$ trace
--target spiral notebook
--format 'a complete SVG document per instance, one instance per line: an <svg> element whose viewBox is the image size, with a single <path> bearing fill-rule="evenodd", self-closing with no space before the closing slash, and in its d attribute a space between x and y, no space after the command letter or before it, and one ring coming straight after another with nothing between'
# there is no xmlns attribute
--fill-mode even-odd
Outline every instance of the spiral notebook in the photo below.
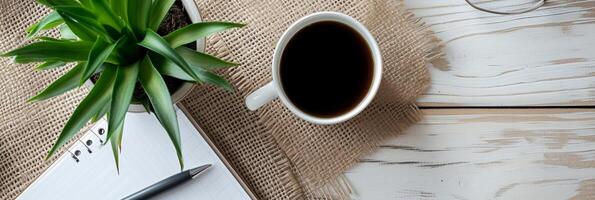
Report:
<svg viewBox="0 0 595 200"><path fill-rule="evenodd" d="M177 157L173 146L165 131L154 116L146 113L128 113L126 117L120 159L120 170L118 175L112 153L111 144L101 145L101 141L105 141L107 123L104 119L97 123L89 130L55 162L16 199L25 200L50 199L70 200L103 199L120 199L143 188L163 179L180 172ZM154 197L154 199L170 199L233 200L256 199L246 186L198 126L185 116L185 109L176 109L181 132L182 148L186 169L208 164L212 164L211 168L197 178Z"/></svg>

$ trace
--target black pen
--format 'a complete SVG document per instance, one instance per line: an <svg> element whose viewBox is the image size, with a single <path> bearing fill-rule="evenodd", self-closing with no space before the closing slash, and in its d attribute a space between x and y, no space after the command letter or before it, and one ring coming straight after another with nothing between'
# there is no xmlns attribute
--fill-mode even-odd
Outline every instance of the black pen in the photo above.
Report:
<svg viewBox="0 0 595 200"><path fill-rule="evenodd" d="M123 198L122 200L137 200L146 199L162 192L168 189L176 186L182 183L195 178L205 170L212 165L208 164L201 166L195 168L184 171L177 174L169 177L128 196Z"/></svg>

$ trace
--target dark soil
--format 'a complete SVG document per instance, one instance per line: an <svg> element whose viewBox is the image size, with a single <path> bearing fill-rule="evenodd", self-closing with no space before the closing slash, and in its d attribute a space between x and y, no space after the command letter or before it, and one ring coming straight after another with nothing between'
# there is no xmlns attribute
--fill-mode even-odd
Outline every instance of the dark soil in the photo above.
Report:
<svg viewBox="0 0 595 200"><path fill-rule="evenodd" d="M166 17L162 22L157 32L158 34L163 36L187 25L192 24L192 22L185 9L181 1L180 0L176 0L170 9ZM196 49L196 43L188 43L187 47L194 49Z"/></svg>
<svg viewBox="0 0 595 200"><path fill-rule="evenodd" d="M164 36L176 30L192 23L181 1L180 0L176 0L170 9L168 13L157 31L158 35ZM183 85L186 82L181 80L173 78L174 77L163 76L163 78L171 95ZM140 103L147 100L147 96L142 87L140 83L137 82L133 96L132 103ZM91 77L91 81L95 83L99 77L99 72ZM196 43L190 43L186 45L186 46L192 49L196 49Z"/></svg>

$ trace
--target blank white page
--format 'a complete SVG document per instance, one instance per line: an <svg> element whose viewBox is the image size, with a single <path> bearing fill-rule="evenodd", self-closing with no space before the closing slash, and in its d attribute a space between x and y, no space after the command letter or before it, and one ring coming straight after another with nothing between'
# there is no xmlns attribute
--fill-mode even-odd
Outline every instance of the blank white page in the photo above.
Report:
<svg viewBox="0 0 595 200"><path fill-rule="evenodd" d="M17 198L22 200L53 199L67 200L98 199L120 199L145 187L180 172L180 169L174 147L165 131L155 117L146 113L128 113L126 117L120 159L120 174L117 173L110 143L101 146L99 139L105 140L105 134L99 135L98 130L106 127L106 121L102 120L83 136L81 141L69 148L70 152L81 151L78 163L68 151L62 156ZM196 179L189 181L155 197L155 199L170 199L233 200L250 199L248 193L211 147L181 110L176 108L180 129L185 170L206 164L213 165ZM88 153L83 143L92 140L90 147L92 153Z"/></svg>

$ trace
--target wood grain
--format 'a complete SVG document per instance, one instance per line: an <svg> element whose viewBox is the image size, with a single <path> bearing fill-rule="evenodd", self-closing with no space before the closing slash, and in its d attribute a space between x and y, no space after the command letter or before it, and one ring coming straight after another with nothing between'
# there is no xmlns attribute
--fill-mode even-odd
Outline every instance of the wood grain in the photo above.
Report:
<svg viewBox="0 0 595 200"><path fill-rule="evenodd" d="M422 106L595 106L595 0L549 0L544 7L532 12L520 15L505 16L486 13L475 10L466 4L464 0L405 0L405 5L425 22L443 41L444 59L434 62L430 68L432 79L432 86L419 101Z"/></svg>
<svg viewBox="0 0 595 200"><path fill-rule="evenodd" d="M364 158L359 165L347 172L346 175L360 199L571 199L595 199L595 109L529 109L525 110L517 109L447 109L445 110L425 110L426 117L422 122L409 129L402 135L382 145L377 152Z"/></svg>

